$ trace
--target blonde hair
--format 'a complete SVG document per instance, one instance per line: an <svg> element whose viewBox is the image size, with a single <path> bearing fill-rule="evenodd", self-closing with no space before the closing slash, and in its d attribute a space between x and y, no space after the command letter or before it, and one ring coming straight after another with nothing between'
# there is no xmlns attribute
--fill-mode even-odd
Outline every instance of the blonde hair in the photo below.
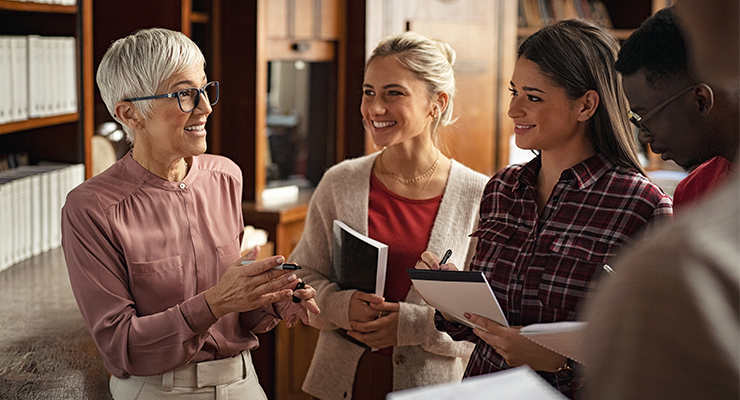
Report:
<svg viewBox="0 0 740 400"><path fill-rule="evenodd" d="M456 57L455 52L447 43L431 39L415 32L410 31L387 37L380 42L374 50L366 64L365 69L375 58L392 56L417 78L426 84L430 99L441 93L448 93L449 99L445 110L437 110L438 117L434 122L432 129L433 137L439 125L446 126L454 122L452 115L453 111L453 98L456 90L453 66Z"/></svg>
<svg viewBox="0 0 740 400"><path fill-rule="evenodd" d="M115 113L115 106L118 102L128 98L142 97L154 95L160 86L174 75L185 71L196 66L205 66L204 56L196 44L183 33L161 28L151 28L137 31L112 43L106 52L99 66L96 79L103 100L110 114L117 120ZM150 114L153 100L136 101L136 107L146 119ZM123 128L130 143L134 141L134 132L124 124Z"/></svg>

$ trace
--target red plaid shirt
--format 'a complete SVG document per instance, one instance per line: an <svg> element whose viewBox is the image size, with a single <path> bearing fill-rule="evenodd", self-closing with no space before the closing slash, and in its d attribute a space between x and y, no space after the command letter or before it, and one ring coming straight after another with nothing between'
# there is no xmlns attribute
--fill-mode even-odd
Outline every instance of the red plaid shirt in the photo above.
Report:
<svg viewBox="0 0 740 400"><path fill-rule="evenodd" d="M524 326L535 323L574 320L580 301L585 298L595 276L620 247L628 243L648 224L660 218L673 216L670 198L646 178L633 170L615 165L601 155L596 155L563 172L539 218L537 208L537 174L542 163L539 157L526 164L507 167L498 172L488 183L481 203L479 230L472 235L479 238L475 256L470 265L471 270L484 272L511 326ZM455 340L469 340L476 343L465 376L485 374L509 368L503 358L465 326L446 322L438 313L436 320L439 329L447 331ZM543 373L544 377L558 386L553 374ZM568 392L569 383L561 383L561 390Z"/></svg>

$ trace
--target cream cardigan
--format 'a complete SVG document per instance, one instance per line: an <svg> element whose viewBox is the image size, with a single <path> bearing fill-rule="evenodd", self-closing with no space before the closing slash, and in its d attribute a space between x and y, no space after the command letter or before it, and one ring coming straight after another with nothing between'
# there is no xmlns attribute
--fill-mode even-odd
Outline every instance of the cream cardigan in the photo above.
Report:
<svg viewBox="0 0 740 400"><path fill-rule="evenodd" d="M378 153L342 162L327 171L318 186L311 200L302 237L289 258L304 267L298 275L317 290L316 300L322 311L320 315L312 318L311 325L321 330L310 368L302 388L305 392L322 399L351 399L355 371L364 349L341 337L335 330L339 328L349 329L349 302L355 290L342 290L331 280L332 223L335 218L341 220L360 233L367 234L369 187L371 169ZM398 345L394 347L392 359L394 367L393 389L396 390L460 380L473 346L470 342L455 342L447 334L436 330L433 320L435 310L426 305L412 286L404 302L400 302ZM448 248L454 250L450 261L459 267L465 266L475 251L475 242L469 237L477 223L479 204L488 178L453 160L446 188L436 217L427 249L439 255L443 254Z"/></svg>

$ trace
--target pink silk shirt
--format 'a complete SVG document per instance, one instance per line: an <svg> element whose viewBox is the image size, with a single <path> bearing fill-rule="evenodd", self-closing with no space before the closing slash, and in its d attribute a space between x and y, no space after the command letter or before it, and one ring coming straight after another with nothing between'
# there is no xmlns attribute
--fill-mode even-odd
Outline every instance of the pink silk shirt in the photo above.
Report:
<svg viewBox="0 0 740 400"><path fill-rule="evenodd" d="M229 357L258 346L258 340L254 333L266 332L276 326L282 318L296 312L301 307L288 301L244 313L231 313L217 320L208 307L203 292L216 284L230 264L239 258L244 225L241 208L242 178L239 167L226 158L210 155L194 156L190 170L182 182L172 182L161 179L136 163L129 154L107 170L79 186L68 195L63 211L62 243L72 288L79 308L109 372L118 377L157 375L188 363Z"/></svg>

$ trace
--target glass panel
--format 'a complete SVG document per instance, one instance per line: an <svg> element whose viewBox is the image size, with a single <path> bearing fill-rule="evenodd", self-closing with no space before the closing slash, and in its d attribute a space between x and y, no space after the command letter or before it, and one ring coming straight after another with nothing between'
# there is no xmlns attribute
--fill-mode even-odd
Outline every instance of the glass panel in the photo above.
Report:
<svg viewBox="0 0 740 400"><path fill-rule="evenodd" d="M266 161L267 187L294 185L301 187L316 186L324 171L334 163L335 99L335 76L333 63L328 62L312 63L300 61L270 61L268 65L267 149Z"/></svg>

